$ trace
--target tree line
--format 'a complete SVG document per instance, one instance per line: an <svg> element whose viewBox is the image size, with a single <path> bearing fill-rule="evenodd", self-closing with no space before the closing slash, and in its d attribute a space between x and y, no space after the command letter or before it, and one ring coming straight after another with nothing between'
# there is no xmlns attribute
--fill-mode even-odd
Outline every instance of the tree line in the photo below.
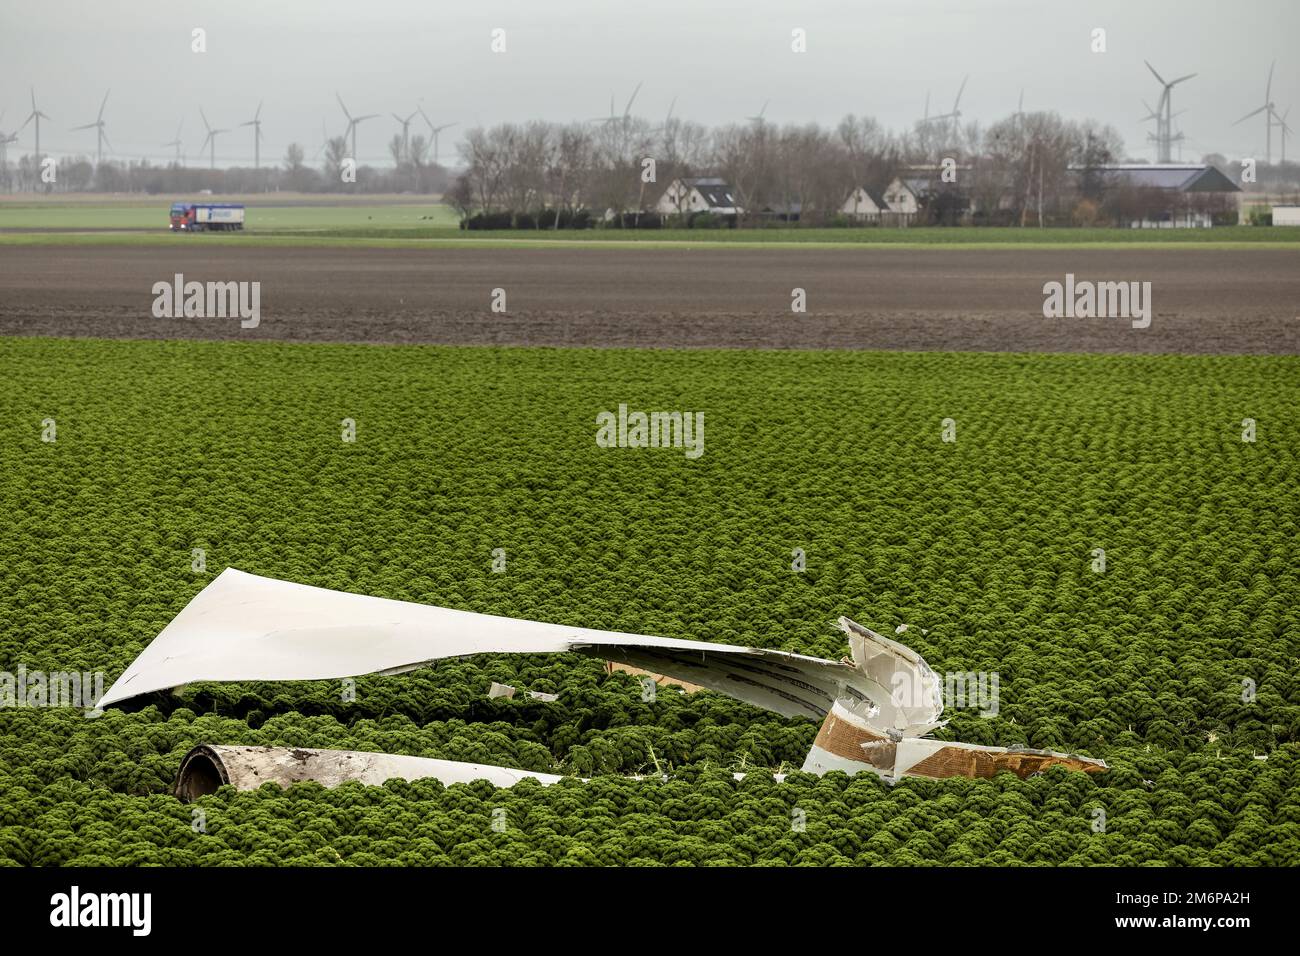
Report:
<svg viewBox="0 0 1300 956"><path fill-rule="evenodd" d="M989 219L1009 223L1046 222L1071 213L1080 199L1071 166L1099 166L1121 160L1123 141L1113 128L1092 121L1070 122L1051 112L1015 114L984 129L977 123L922 122L903 134L889 133L874 118L847 115L832 129L815 123L779 125L758 121L710 128L688 120L670 118L657 126L636 117L613 118L595 125L538 121L470 129L458 147L462 170L447 198L464 216L525 214L541 228L586 210L605 219L650 212L670 182L680 177L716 175L731 185L746 222L760 222L764 210L786 217L796 210L801 223L834 224L847 197L859 185L878 195L902 171L928 168L935 187L925 199L930 218L973 209ZM953 169L951 183L941 173L945 159Z"/></svg>
<svg viewBox="0 0 1300 956"><path fill-rule="evenodd" d="M52 180L34 154L23 155L11 164L0 151L0 191L56 193L83 192L132 193L182 195L203 191L246 194L277 191L316 193L414 193L436 195L445 192L452 181L446 167L434 161L426 137L395 135L387 146L393 167L349 166L350 152L345 136L329 138L310 162L301 143L290 143L279 166L214 168L175 161L161 165L144 160L109 160L97 164L85 156L60 159L53 164Z"/></svg>

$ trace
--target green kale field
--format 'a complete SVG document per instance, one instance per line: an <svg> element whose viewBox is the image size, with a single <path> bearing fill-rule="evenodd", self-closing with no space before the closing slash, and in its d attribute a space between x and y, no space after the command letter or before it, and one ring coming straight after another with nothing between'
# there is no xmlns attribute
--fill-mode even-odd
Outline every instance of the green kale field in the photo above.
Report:
<svg viewBox="0 0 1300 956"><path fill-rule="evenodd" d="M844 656L848 645L830 622L844 614L910 645L939 672L997 672L1001 699L996 717L954 708L941 738L1077 752L1107 760L1109 772L885 783L870 775L796 773L818 728L713 694L662 690L646 702L638 679L579 656L488 656L448 661L405 675L358 677L352 702L334 682L195 685L86 718L78 708L0 707L0 864L605 864L668 865L1067 864L1280 865L1300 863L1300 358L909 353L579 350L3 339L0 358L0 672L103 671L106 688L181 608L225 567L331 588L564 624ZM183 752L198 742L377 750L595 777L512 789L421 782L219 792L186 806L169 794ZM692 461L678 449L598 447L595 416L619 406L704 412L704 454ZM486 697L491 681L559 694L558 702ZM792 570L792 550L807 552L806 572ZM342 420L355 420L355 442L342 441Z"/></svg>

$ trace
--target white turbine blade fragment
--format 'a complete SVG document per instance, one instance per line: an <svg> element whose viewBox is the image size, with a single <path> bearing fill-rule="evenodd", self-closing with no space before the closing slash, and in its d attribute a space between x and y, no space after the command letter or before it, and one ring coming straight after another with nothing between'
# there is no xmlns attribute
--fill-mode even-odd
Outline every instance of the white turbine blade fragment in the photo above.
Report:
<svg viewBox="0 0 1300 956"><path fill-rule="evenodd" d="M160 633L98 702L101 708L139 695L201 681L261 681L337 679L364 674L393 674L411 670L435 660L484 653L576 653L629 664L705 687L784 715L821 719L839 695L864 699L877 693L853 665L773 650L596 630L494 616L331 590L262 577L228 568L203 590Z"/></svg>
<svg viewBox="0 0 1300 956"><path fill-rule="evenodd" d="M417 780L433 777L446 786L485 780L497 787L510 787L524 779L533 779L545 787L559 782L563 776L496 766L428 758L367 752L230 745L200 744L183 757L174 793L185 802L213 793L220 785L230 785L241 791L254 790L270 781L286 787L309 780L330 789L348 781L355 781L375 787L391 779Z"/></svg>
<svg viewBox="0 0 1300 956"><path fill-rule="evenodd" d="M904 737L920 736L942 726L944 722L939 719L943 709L942 682L919 654L904 645L883 636L845 617L841 617L838 623L848 636L853 659L862 675L866 682L866 695L879 709L878 715L871 716L869 722L872 727L895 732Z"/></svg>

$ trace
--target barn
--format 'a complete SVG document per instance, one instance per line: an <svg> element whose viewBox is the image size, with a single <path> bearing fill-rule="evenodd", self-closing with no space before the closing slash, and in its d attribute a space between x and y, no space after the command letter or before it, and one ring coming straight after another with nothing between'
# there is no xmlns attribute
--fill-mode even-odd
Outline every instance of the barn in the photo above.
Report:
<svg viewBox="0 0 1300 956"><path fill-rule="evenodd" d="M1104 186L1106 205L1117 213L1119 219L1133 228L1203 228L1218 224L1236 224L1239 220L1240 187L1214 166L1202 164L1123 164L1074 170L1081 174L1101 175Z"/></svg>

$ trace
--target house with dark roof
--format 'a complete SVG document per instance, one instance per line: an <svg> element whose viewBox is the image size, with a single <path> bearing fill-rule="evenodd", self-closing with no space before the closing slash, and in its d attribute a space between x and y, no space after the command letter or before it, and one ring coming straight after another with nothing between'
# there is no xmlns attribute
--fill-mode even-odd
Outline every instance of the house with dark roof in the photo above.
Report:
<svg viewBox="0 0 1300 956"><path fill-rule="evenodd" d="M873 190L861 185L854 188L838 209L838 213L857 223L890 226L907 226L913 222L919 207L917 196L901 179L896 178L883 190Z"/></svg>
<svg viewBox="0 0 1300 956"><path fill-rule="evenodd" d="M744 210L737 201L735 189L723 179L715 177L689 177L672 180L656 205L656 211L663 215L687 215L707 213L725 217L735 217L743 214Z"/></svg>
<svg viewBox="0 0 1300 956"><path fill-rule="evenodd" d="M928 180L918 180L914 179L910 182L900 177L895 177L886 188L883 193L882 197L889 210L896 213L908 215L914 215L919 211L921 194L928 190Z"/></svg>
<svg viewBox="0 0 1300 956"><path fill-rule="evenodd" d="M1134 228L1194 228L1239 222L1241 188L1215 166L1202 164L1121 164L1095 167L1070 167L1082 182L1090 177L1099 182L1105 204L1119 219Z"/></svg>
<svg viewBox="0 0 1300 956"><path fill-rule="evenodd" d="M874 222L879 220L881 212L886 211L888 207L883 197L878 193L861 186L857 186L850 193L838 211L852 220Z"/></svg>

